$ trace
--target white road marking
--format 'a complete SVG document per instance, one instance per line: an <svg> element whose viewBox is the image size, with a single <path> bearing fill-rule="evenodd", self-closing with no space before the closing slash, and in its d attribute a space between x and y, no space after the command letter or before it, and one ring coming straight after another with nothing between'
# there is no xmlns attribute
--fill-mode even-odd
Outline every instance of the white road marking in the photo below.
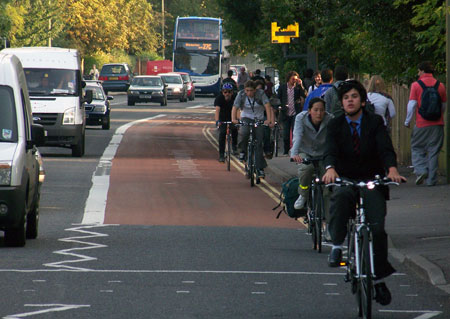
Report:
<svg viewBox="0 0 450 319"><path fill-rule="evenodd" d="M109 186L110 174L110 169L114 158L121 141L127 129L136 124L147 121L166 116L161 114L155 116L134 121L121 126L117 129L112 137L110 142L99 161L97 168L92 177L92 186L90 190L89 195L86 201L83 219L82 220L82 224L103 224Z"/></svg>
<svg viewBox="0 0 450 319"><path fill-rule="evenodd" d="M327 286L337 286L337 283L325 283L322 285Z"/></svg>
<svg viewBox="0 0 450 319"><path fill-rule="evenodd" d="M33 280L33 282L37 282L41 283L42 282L46 282L46 280Z"/></svg>
<svg viewBox="0 0 450 319"><path fill-rule="evenodd" d="M251 292L251 294L256 295L263 295L266 293L264 292Z"/></svg>
<svg viewBox="0 0 450 319"><path fill-rule="evenodd" d="M340 295L340 293L325 293L325 295L336 296Z"/></svg>
<svg viewBox="0 0 450 319"><path fill-rule="evenodd" d="M196 282L194 281L182 281L183 284L193 284Z"/></svg>
<svg viewBox="0 0 450 319"><path fill-rule="evenodd" d="M100 290L101 293L113 293L113 290Z"/></svg>
<svg viewBox="0 0 450 319"><path fill-rule="evenodd" d="M90 307L90 305L77 305L55 304L26 304L23 306L28 307L50 307L52 308L47 309L30 312L11 315L9 315L2 318L4 319L14 319L27 317L46 313L63 311L75 309Z"/></svg>
<svg viewBox="0 0 450 319"><path fill-rule="evenodd" d="M96 224L94 225L83 225L76 227L66 229L66 231L74 231L79 232L86 235L81 236L71 237L60 239L58 240L61 241L71 243L75 243L85 245L84 247L78 247L56 251L53 253L68 256L74 257L77 259L59 261L59 262L48 263L44 264L44 266L56 268L62 268L74 270L78 270L85 271L89 269L85 268L77 267L67 265L65 264L70 264L84 262L88 261L97 260L97 258L84 255L75 252L82 251L92 249L108 247L106 245L95 243L90 242L86 241L86 239L102 237L106 237L110 235L97 232L90 231L86 229L111 226L109 225L104 225Z"/></svg>
<svg viewBox="0 0 450 319"><path fill-rule="evenodd" d="M108 281L108 283L122 283L122 281L118 280L110 280L112 281Z"/></svg>
<svg viewBox="0 0 450 319"><path fill-rule="evenodd" d="M267 282L254 282L255 285L267 285Z"/></svg>
<svg viewBox="0 0 450 319"><path fill-rule="evenodd" d="M24 290L24 292L34 292L37 290L31 289L28 289Z"/></svg>
<svg viewBox="0 0 450 319"><path fill-rule="evenodd" d="M379 312L394 313L421 313L421 315L417 317L413 318L414 319L429 319L434 317L442 313L441 311L423 310L389 310L383 309L385 310L378 310Z"/></svg>
<svg viewBox="0 0 450 319"><path fill-rule="evenodd" d="M189 291L176 291L177 294L188 294L191 292Z"/></svg>

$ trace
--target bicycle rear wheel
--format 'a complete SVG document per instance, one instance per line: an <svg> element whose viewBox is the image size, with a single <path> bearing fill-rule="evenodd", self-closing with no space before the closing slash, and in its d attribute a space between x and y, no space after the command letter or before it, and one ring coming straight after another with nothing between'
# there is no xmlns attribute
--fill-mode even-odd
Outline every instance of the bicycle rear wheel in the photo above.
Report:
<svg viewBox="0 0 450 319"><path fill-rule="evenodd" d="M310 233L313 244L313 249L316 250L317 248L316 231L315 222L316 224L315 211L314 202L315 198L314 196L314 192L310 190L308 194L309 194L308 203L308 214L307 212L308 220L308 233Z"/></svg>
<svg viewBox="0 0 450 319"><path fill-rule="evenodd" d="M315 222L315 226L316 244L317 250L320 254L322 250L322 229L323 203L322 190L320 186L316 184L315 189Z"/></svg>
<svg viewBox="0 0 450 319"><path fill-rule="evenodd" d="M372 300L373 286L371 269L370 252L370 248L369 233L366 228L362 228L360 232L361 233L360 252L360 275L358 289L359 289L360 301L359 305L360 307L359 311L360 315L365 319L371 319L372 315Z"/></svg>
<svg viewBox="0 0 450 319"><path fill-rule="evenodd" d="M232 150L231 143L231 135L228 133L226 137L227 137L227 148L226 152L227 160L226 158L227 164L227 170L230 171L231 157L231 148Z"/></svg>

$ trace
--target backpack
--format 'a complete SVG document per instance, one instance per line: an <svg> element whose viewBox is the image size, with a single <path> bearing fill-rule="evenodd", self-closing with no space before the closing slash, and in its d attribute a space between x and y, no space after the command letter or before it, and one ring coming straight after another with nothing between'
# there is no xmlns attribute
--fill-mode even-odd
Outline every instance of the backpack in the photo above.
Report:
<svg viewBox="0 0 450 319"><path fill-rule="evenodd" d="M298 177L293 177L287 181L282 184L282 188L279 197L281 202L275 207L271 210L275 210L279 207L282 206L281 210L278 213L276 217L278 219L282 212L286 213L289 217L297 219L298 218L306 215L306 209L297 210L294 208L294 204L298 197L299 180Z"/></svg>
<svg viewBox="0 0 450 319"><path fill-rule="evenodd" d="M422 87L423 91L421 95L421 105L418 110L418 112L422 117L424 119L430 121L436 121L441 118L442 110L442 102L438 90L440 83L439 81L436 81L436 85L428 87L420 80L416 82Z"/></svg>

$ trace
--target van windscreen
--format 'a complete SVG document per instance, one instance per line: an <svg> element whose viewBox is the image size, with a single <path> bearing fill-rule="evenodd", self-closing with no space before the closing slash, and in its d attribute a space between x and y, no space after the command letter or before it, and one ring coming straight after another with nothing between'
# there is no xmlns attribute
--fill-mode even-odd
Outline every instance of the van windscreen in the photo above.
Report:
<svg viewBox="0 0 450 319"><path fill-rule="evenodd" d="M73 70L57 69L40 69L28 68L24 69L30 96L38 96L45 95L43 96L56 95L70 95L79 96L79 91L77 77L77 71Z"/></svg>
<svg viewBox="0 0 450 319"><path fill-rule="evenodd" d="M13 143L18 141L17 126L15 107L13 92L12 88L5 86L0 86L0 142L9 142Z"/></svg>

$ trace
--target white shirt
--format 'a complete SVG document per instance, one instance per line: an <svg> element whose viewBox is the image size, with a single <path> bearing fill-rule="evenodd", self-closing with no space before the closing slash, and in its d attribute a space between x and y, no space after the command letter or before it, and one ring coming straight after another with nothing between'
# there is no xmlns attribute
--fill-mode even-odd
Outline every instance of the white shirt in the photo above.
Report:
<svg viewBox="0 0 450 319"><path fill-rule="evenodd" d="M383 117L383 119L386 126L386 120L385 116L386 114L386 110L390 111L389 112L390 118L393 118L396 114L395 108L394 104L392 100L379 93L374 92L370 92L369 91L368 96L369 101L373 104L375 109L375 113L378 114Z"/></svg>

